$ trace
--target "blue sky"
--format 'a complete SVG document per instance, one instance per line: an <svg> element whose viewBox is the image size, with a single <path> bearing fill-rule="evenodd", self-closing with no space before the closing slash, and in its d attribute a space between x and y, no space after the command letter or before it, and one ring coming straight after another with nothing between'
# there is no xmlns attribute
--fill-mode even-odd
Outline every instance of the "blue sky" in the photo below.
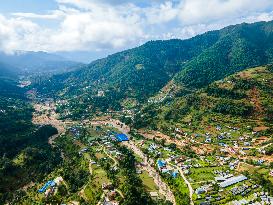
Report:
<svg viewBox="0 0 273 205"><path fill-rule="evenodd" d="M2 0L2 2L0 8L0 12L6 14L16 12L35 12L39 13L41 12L45 12L49 10L56 9L58 8L58 4L56 1L52 0L41 0L43 1L37 0L11 0L5 1L7 0Z"/></svg>
<svg viewBox="0 0 273 205"><path fill-rule="evenodd" d="M171 0L74 0L2 0L0 8L0 50L9 53L18 50L25 50L55 52L60 52L69 56L81 56L88 61L125 49L137 46L149 40L178 38L185 39L210 30L219 29L231 24L236 24L244 22L269 21L273 19L273 0Z"/></svg>

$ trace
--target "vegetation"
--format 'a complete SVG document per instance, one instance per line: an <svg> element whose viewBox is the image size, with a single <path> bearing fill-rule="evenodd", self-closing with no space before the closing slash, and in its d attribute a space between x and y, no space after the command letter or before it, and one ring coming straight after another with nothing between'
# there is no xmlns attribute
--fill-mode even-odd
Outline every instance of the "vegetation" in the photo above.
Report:
<svg viewBox="0 0 273 205"><path fill-rule="evenodd" d="M17 192L14 191L34 180L36 181L40 181L58 165L61 161L60 154L58 150L51 148L48 144L48 138L53 135L58 133L56 129L50 125L46 126L36 127L31 123L33 108L27 101L24 95L24 90L23 90L16 86L14 82L9 80L0 80L0 86L1 90L0 97L0 145L1 143L0 152L0 203L5 203L7 200L11 202L16 199Z"/></svg>
<svg viewBox="0 0 273 205"><path fill-rule="evenodd" d="M184 97L176 97L171 103L167 104L163 102L160 104L150 104L144 107L136 116L133 125L136 128L144 127L148 126L152 129L160 129L168 133L172 130L169 128L174 128L174 124L192 123L193 130L198 128L201 124L204 127L208 119L220 119L219 122L223 119L235 119L244 123L255 120L262 122L269 127L272 122L272 111L273 105L271 100L273 96L272 89L272 83L273 73L266 67L258 67L256 68L248 69L211 84L208 86ZM246 81L249 83L241 83Z"/></svg>
<svg viewBox="0 0 273 205"><path fill-rule="evenodd" d="M55 76L49 79L35 85L40 93L52 96L63 99L69 99L67 104L62 107L61 111L68 110L74 112L66 117L76 116L78 118L99 111L105 112L107 110L119 110L124 106L123 102L129 99L138 101L134 106L136 107L158 92L174 78L175 83L191 90L204 87L217 80L219 80L227 76L250 67L271 63L273 59L271 54L272 46L269 42L273 40L273 22L263 22L252 24L242 24L228 27L218 31L212 31L187 40L151 41L139 47L111 55L106 58L95 61L84 68L76 71ZM220 95L237 99L245 98L245 94L239 91L235 92L219 88L214 88L210 87L208 90L208 95ZM183 89L177 93L183 96L188 93L187 89ZM248 112L249 106L245 109L241 110L238 114ZM224 112L228 109L222 106L217 109ZM103 91L104 95L98 95L98 91Z"/></svg>

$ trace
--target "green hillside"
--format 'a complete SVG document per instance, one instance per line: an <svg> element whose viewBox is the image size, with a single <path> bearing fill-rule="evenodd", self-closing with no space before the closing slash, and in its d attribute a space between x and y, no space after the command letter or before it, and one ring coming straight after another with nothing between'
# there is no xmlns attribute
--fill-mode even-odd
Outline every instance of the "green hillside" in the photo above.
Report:
<svg viewBox="0 0 273 205"><path fill-rule="evenodd" d="M122 93L123 97L133 97L142 100L155 93L167 83L180 69L181 65L201 53L204 49L208 48L214 44L218 38L218 32L210 32L205 35L184 41L180 40L160 41L151 41L139 47L111 55L106 58L95 61L87 66L86 68L66 74L55 76L41 88L41 91L48 91L52 89L56 91L59 91L64 88L68 88L66 94L74 94L81 93L82 89L92 85L91 90L115 88L117 93Z"/></svg>
<svg viewBox="0 0 273 205"><path fill-rule="evenodd" d="M182 97L178 97L171 101L167 99L161 103L151 103L144 107L141 113L137 114L134 126L138 128L147 126L156 129L160 129L170 133L177 127L184 127L192 131L212 125L220 123L242 127L252 126L259 127L263 130L272 126L273 122L273 104L272 100L273 96L273 73L272 66L267 66L265 67L258 67L245 70L213 83L208 86L193 93Z"/></svg>
<svg viewBox="0 0 273 205"><path fill-rule="evenodd" d="M203 86L220 79L237 71L250 67L268 64L273 61L272 54L273 30L273 22L260 22L253 24L243 24L234 26L230 26L221 30L218 41L212 46L190 61L182 67L182 71L176 76L176 81L192 87L198 87Z"/></svg>
<svg viewBox="0 0 273 205"><path fill-rule="evenodd" d="M29 183L33 180L40 180L56 166L60 163L60 153L56 150L51 148L48 144L48 138L58 131L50 125L38 127L32 124L32 118L33 108L24 95L25 90L16 86L16 82L9 80L1 79L0 84L0 142L1 146L0 149L0 204L3 204L7 201L17 204L13 200L20 198L20 193L14 192L16 190Z"/></svg>
<svg viewBox="0 0 273 205"><path fill-rule="evenodd" d="M89 113L96 110L105 111L108 109L119 110L129 101L132 107L144 102L150 97L154 95L173 79L176 84L181 85L190 89L203 87L214 81L249 67L264 65L272 62L273 22L262 22L253 24L242 24L228 27L218 31L214 31L203 34L187 40L151 41L139 47L111 55L106 58L98 60L79 70L61 75L57 75L50 79L36 85L41 94L53 95L69 101L72 110L78 109L77 115L83 115L85 111L81 108L87 109ZM97 96L98 91L103 91L103 96Z"/></svg>

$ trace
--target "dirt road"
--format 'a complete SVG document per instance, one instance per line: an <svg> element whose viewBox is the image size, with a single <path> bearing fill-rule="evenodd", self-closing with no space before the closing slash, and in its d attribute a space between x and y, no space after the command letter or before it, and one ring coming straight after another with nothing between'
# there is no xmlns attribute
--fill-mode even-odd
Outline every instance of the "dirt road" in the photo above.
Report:
<svg viewBox="0 0 273 205"><path fill-rule="evenodd" d="M130 149L137 155L141 157L145 166L143 166L143 169L147 171L148 173L153 179L155 183L159 188L159 193L164 196L165 196L166 200L168 200L174 204L175 205L176 205L175 198L172 192L169 187L161 178L159 174L153 166L148 161L148 159L146 155L135 145L133 141L128 141L130 142L123 142L124 145ZM121 132L125 134L130 138L132 138L129 133L130 129L129 127L117 120L109 119L111 120L105 121L99 121L101 122L94 121L90 123L93 124L98 124L96 123L105 124L110 124Z"/></svg>
<svg viewBox="0 0 273 205"><path fill-rule="evenodd" d="M191 205L194 205L193 199L192 195L193 196L194 191L190 183L185 176L183 172L180 168L176 167L178 169L181 176L187 185L189 190L190 202Z"/></svg>

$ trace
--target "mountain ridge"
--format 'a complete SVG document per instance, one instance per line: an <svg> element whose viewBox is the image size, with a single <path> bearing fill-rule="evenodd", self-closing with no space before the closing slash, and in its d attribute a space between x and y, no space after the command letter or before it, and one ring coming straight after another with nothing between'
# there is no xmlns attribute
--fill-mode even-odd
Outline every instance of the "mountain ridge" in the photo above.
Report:
<svg viewBox="0 0 273 205"><path fill-rule="evenodd" d="M247 68L271 63L273 60L272 52L273 48L273 21L268 22L261 22L250 24L242 24L229 26L220 30L210 31L192 38L185 40L174 39L165 41L161 40L147 42L141 46L113 54L105 58L94 61L81 69L60 75L55 75L48 81L43 82L37 86L38 92L50 94L53 90L56 98L61 93L61 98L72 99L76 97L82 105L88 107L92 110L119 110L124 107L124 101L134 101L134 106L145 102L157 93L167 84L172 80L186 90L193 90L206 86L215 81ZM99 91L103 91L105 96L97 96Z"/></svg>
<svg viewBox="0 0 273 205"><path fill-rule="evenodd" d="M0 52L0 62L1 62L10 66L13 73L21 74L28 73L43 73L47 72L60 73L66 71L73 70L73 69L83 65L82 63L74 62L66 59L58 55L45 52L41 51L37 52L31 51L16 51L13 53L9 54L3 53L5 52Z"/></svg>

